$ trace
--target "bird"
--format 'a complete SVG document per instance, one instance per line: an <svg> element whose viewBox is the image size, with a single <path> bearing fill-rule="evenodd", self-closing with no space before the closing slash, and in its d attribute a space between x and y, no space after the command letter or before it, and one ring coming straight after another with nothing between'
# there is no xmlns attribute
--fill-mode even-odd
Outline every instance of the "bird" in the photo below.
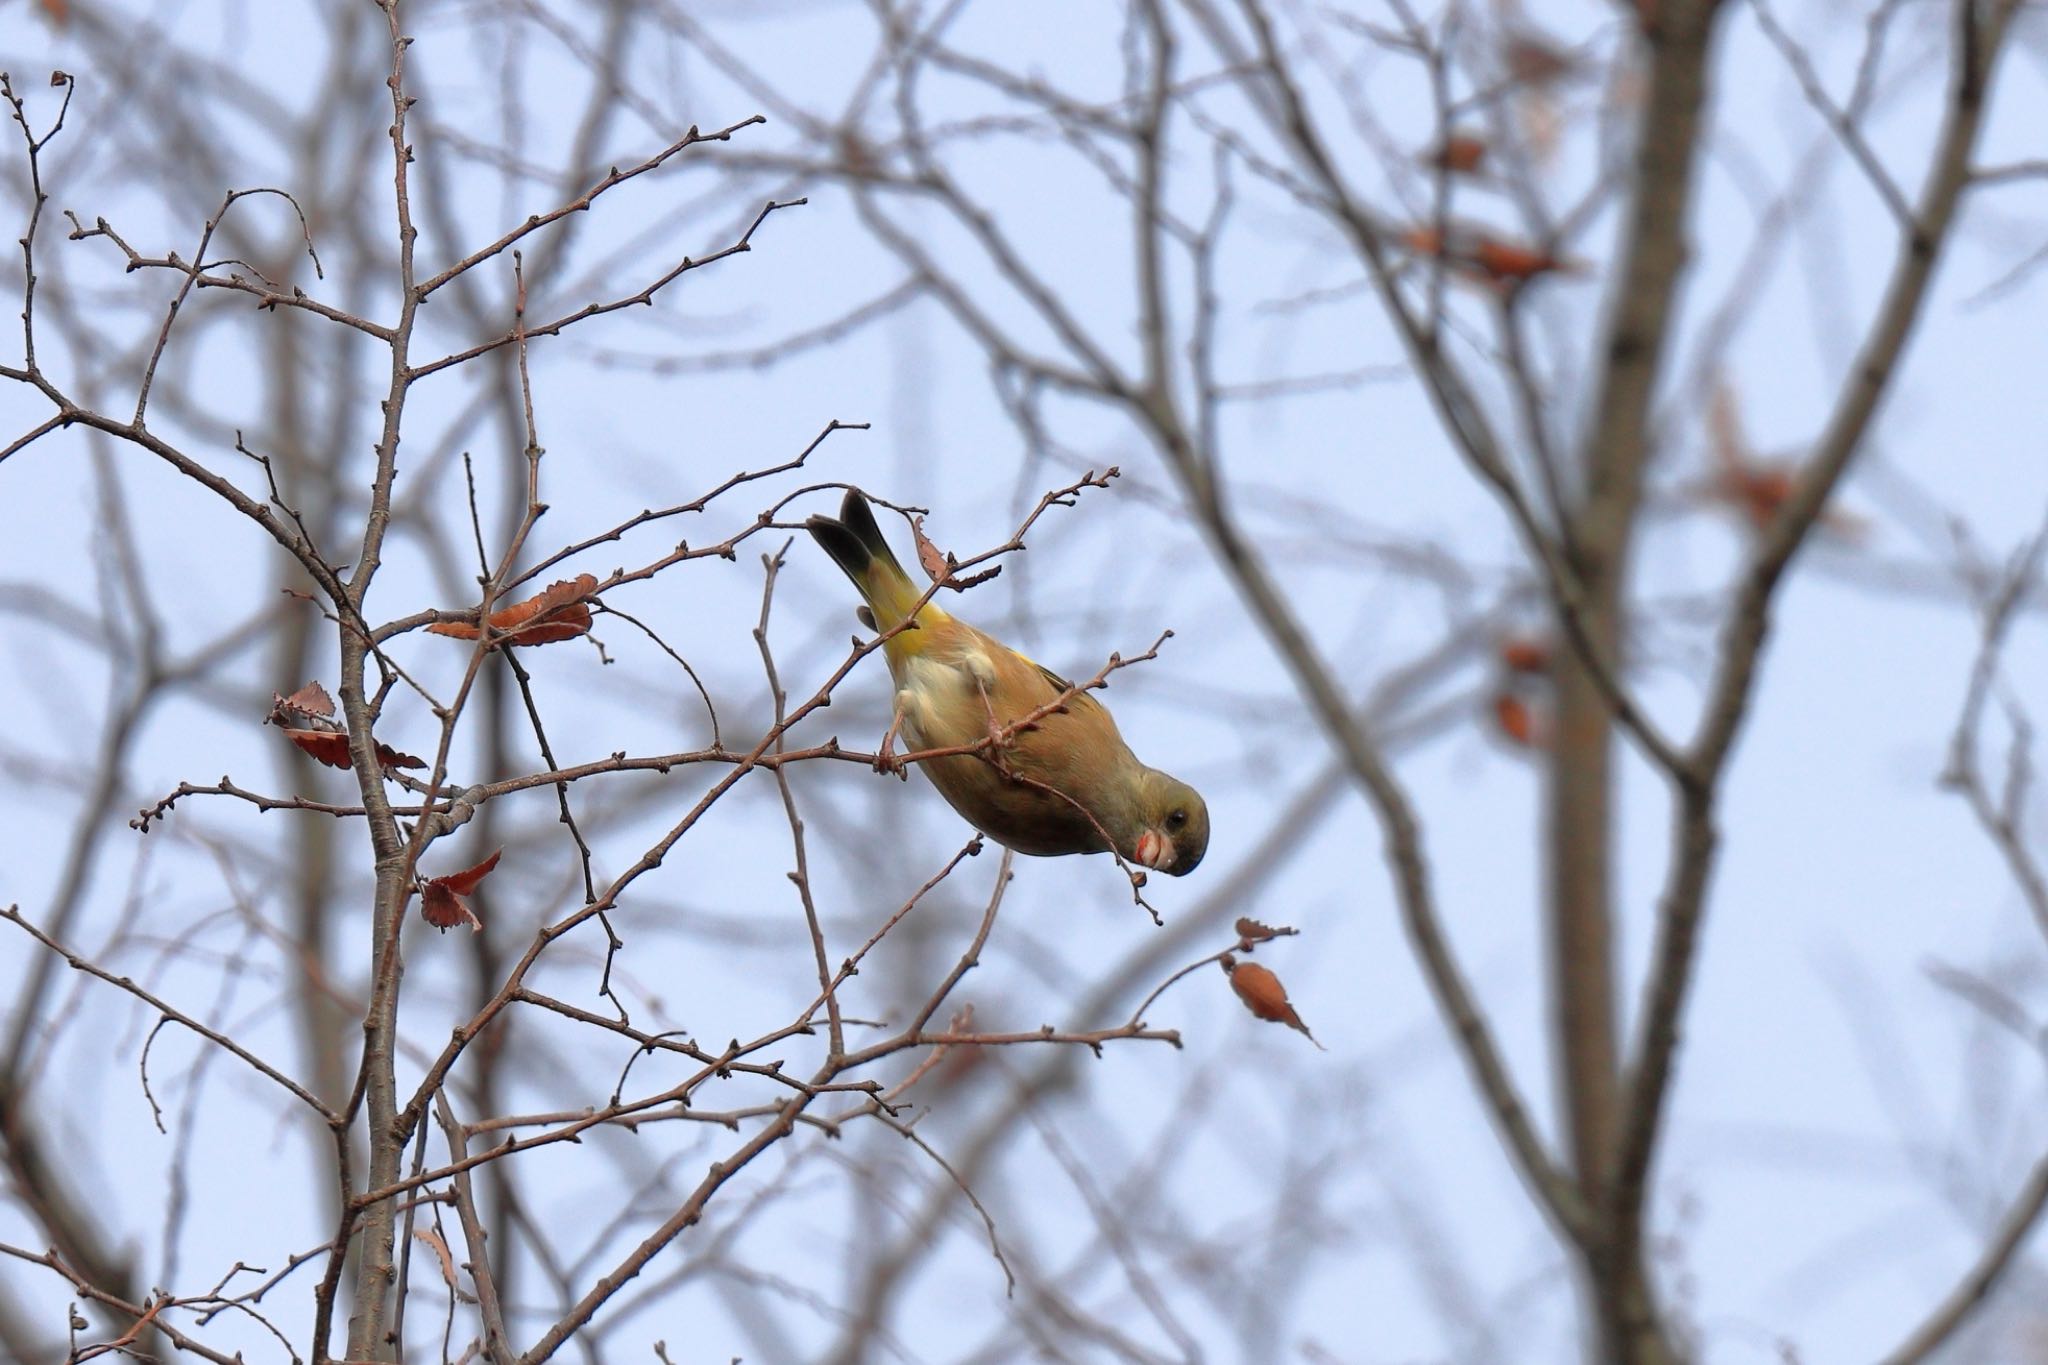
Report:
<svg viewBox="0 0 2048 1365"><path fill-rule="evenodd" d="M886 635L882 646L895 686L894 719L876 762L885 772L895 766L891 745L899 732L915 748L931 749L990 742L977 752L934 757L918 764L956 812L983 834L1017 853L1045 857L1113 851L1124 862L1178 877L1193 871L1206 854L1211 826L1205 801L1191 786L1136 759L1103 703L1050 670L927 600L896 559L864 494L848 490L838 517L809 516L805 528L850 579L867 605L861 621ZM1017 724L1048 705L1046 715Z"/></svg>

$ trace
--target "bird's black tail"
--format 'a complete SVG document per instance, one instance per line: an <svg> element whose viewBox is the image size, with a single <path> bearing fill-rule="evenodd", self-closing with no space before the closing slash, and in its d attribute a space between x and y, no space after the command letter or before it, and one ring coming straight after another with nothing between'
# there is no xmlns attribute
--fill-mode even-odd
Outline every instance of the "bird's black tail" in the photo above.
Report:
<svg viewBox="0 0 2048 1365"><path fill-rule="evenodd" d="M876 616L879 629L889 629L913 610L921 594L897 561L876 520L867 499L858 491L848 490L837 519L815 514L806 520L806 529L856 586Z"/></svg>

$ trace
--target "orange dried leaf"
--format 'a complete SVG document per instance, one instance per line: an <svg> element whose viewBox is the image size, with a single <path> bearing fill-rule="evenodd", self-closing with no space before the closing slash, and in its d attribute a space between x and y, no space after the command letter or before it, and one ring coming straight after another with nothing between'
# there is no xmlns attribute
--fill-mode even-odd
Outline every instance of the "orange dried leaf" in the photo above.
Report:
<svg viewBox="0 0 2048 1365"><path fill-rule="evenodd" d="M425 769L427 765L425 761L415 756L398 751L379 741L375 747L376 756L381 767L385 769Z"/></svg>
<svg viewBox="0 0 2048 1365"><path fill-rule="evenodd" d="M963 579L957 575L959 564L954 556L942 550L924 533L922 516L912 516L911 521L917 555L921 567L932 582L957 592L966 590L993 579L1002 572L1002 565L993 565Z"/></svg>
<svg viewBox="0 0 2048 1365"><path fill-rule="evenodd" d="M1550 252L1489 237L1481 237L1471 246L1470 259L1480 272L1497 281L1520 282L1545 273L1579 274L1587 268L1582 262L1564 260Z"/></svg>
<svg viewBox="0 0 2048 1365"><path fill-rule="evenodd" d="M550 615L550 619L536 622L509 636L503 643L518 646L534 646L577 638L588 633L592 623L592 614L586 605L579 604Z"/></svg>
<svg viewBox="0 0 2048 1365"><path fill-rule="evenodd" d="M1492 704L1493 719L1503 736L1516 745L1526 748L1543 748L1543 742L1538 732L1535 716L1528 703L1514 693L1505 691L1496 695Z"/></svg>
<svg viewBox="0 0 2048 1365"><path fill-rule="evenodd" d="M1469 278L1499 288L1515 287L1544 274L1576 275L1586 272L1587 263L1558 257L1554 252L1498 238L1485 230L1468 224L1457 224L1447 234L1429 226L1412 227L1399 234L1399 243L1417 254L1441 258L1449 268Z"/></svg>
<svg viewBox="0 0 2048 1365"><path fill-rule="evenodd" d="M1793 492L1793 480L1789 470L1773 467L1753 467L1736 471L1725 480L1727 495L1758 530L1767 528Z"/></svg>
<svg viewBox="0 0 2048 1365"><path fill-rule="evenodd" d="M1541 89L1555 85L1576 74L1582 69L1580 60L1553 40L1532 31L1523 31L1509 35L1502 46L1502 57L1511 78L1516 83Z"/></svg>
<svg viewBox="0 0 2048 1365"><path fill-rule="evenodd" d="M1299 930L1285 926L1273 927L1248 917L1241 917L1235 921L1234 927L1241 943L1252 944L1298 934Z"/></svg>
<svg viewBox="0 0 2048 1365"><path fill-rule="evenodd" d="M274 693L270 721L281 725L296 721L329 721L335 714L335 702L318 681L310 681L289 696Z"/></svg>
<svg viewBox="0 0 2048 1365"><path fill-rule="evenodd" d="M1498 656L1502 665L1511 672L1535 675L1548 673L1551 662L1550 646L1545 640L1531 636L1513 636L1502 641L1498 648Z"/></svg>
<svg viewBox="0 0 2048 1365"><path fill-rule="evenodd" d="M446 886L431 881L425 886L422 898L422 914L428 923L442 930L467 923L473 932L480 932L483 926L473 911Z"/></svg>
<svg viewBox="0 0 2048 1365"><path fill-rule="evenodd" d="M1789 464L1759 461L1743 432L1735 392L1727 382L1718 382L1709 403L1707 420L1709 442L1716 470L1708 495L1734 509L1758 532L1768 529L1795 489L1795 471ZM1853 540L1865 527L1857 517L1824 507L1816 522L1824 531Z"/></svg>
<svg viewBox="0 0 2048 1365"><path fill-rule="evenodd" d="M1486 141L1470 134L1452 133L1427 153L1424 159L1428 165L1456 174L1473 174L1478 172L1490 149Z"/></svg>
<svg viewBox="0 0 2048 1365"><path fill-rule="evenodd" d="M1714 496L1731 506L1746 519L1754 530L1760 532L1768 530L1792 495L1795 487L1795 472L1788 466L1773 464L1755 466L1724 474L1715 485ZM1836 537L1854 543L1868 527L1861 518L1824 506L1814 522L1818 528Z"/></svg>
<svg viewBox="0 0 2048 1365"><path fill-rule="evenodd" d="M458 895L467 895L473 893L477 887L494 869L502 857L502 847L483 861L463 871L432 879L430 884L437 883L445 886Z"/></svg>
<svg viewBox="0 0 2048 1365"><path fill-rule="evenodd" d="M334 768L346 770L353 768L347 732L337 729L312 729L283 727L284 735L299 748L317 761ZM428 765L417 757L397 751L384 743L377 742L376 753L380 766L385 769L422 769Z"/></svg>
<svg viewBox="0 0 2048 1365"><path fill-rule="evenodd" d="M1249 962L1239 963L1226 954L1221 960L1234 992L1255 1017L1265 1021L1282 1023L1301 1032L1315 1042L1312 1034L1289 1001L1285 987L1274 973L1261 965Z"/></svg>
<svg viewBox="0 0 2048 1365"><path fill-rule="evenodd" d="M930 580L939 585L949 581L952 575L952 565L948 557L925 533L922 516L912 516L911 523L917 555L920 565Z"/></svg>
<svg viewBox="0 0 2048 1365"><path fill-rule="evenodd" d="M317 761L328 766L345 770L353 767L346 734L337 730L311 730L286 727L282 730L285 736L299 748Z"/></svg>
<svg viewBox="0 0 2048 1365"><path fill-rule="evenodd" d="M444 1238L436 1229L429 1227L416 1228L413 1235L425 1244L434 1253L445 1283L449 1289L467 1301L468 1296L464 1294L458 1280L453 1256Z"/></svg>
<svg viewBox="0 0 2048 1365"><path fill-rule="evenodd" d="M548 586L542 593L494 612L488 621L497 643L514 646L530 646L563 641L589 633L592 617L585 599L597 590L597 578L587 573L572 580L559 581ZM468 622L439 622L426 627L429 633L473 641L480 636L479 626Z"/></svg>
<svg viewBox="0 0 2048 1365"><path fill-rule="evenodd" d="M1422 255L1436 255L1442 252L1443 237L1434 227L1418 226L1404 230L1399 238L1401 245L1412 251Z"/></svg>
<svg viewBox="0 0 2048 1365"><path fill-rule="evenodd" d="M1767 529L1792 491L1792 479L1788 469L1760 464L1743 431L1737 395L1725 378L1717 382L1710 399L1707 420L1709 442L1716 467L1713 496L1738 511L1757 530Z"/></svg>
<svg viewBox="0 0 2048 1365"><path fill-rule="evenodd" d="M476 865L458 872L425 880L422 891L422 915L429 923L442 930L466 923L474 931L480 932L483 924L462 897L471 895L496 866L502 855L502 847Z"/></svg>

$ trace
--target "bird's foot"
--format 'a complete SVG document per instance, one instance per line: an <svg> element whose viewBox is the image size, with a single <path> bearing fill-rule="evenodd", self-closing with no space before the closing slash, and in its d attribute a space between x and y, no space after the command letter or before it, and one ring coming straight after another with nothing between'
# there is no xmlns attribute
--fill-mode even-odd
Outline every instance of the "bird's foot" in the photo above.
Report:
<svg viewBox="0 0 2048 1365"><path fill-rule="evenodd" d="M908 777L908 765L894 753L894 744L903 720L899 711L883 738L873 761L873 767L879 774L893 774L906 782Z"/></svg>

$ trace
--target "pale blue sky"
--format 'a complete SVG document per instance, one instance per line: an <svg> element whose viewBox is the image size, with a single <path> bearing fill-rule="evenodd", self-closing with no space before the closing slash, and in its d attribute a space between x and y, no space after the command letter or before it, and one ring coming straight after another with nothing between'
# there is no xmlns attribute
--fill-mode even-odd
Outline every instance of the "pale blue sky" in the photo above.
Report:
<svg viewBox="0 0 2048 1365"><path fill-rule="evenodd" d="M1930 963L2014 972L2011 990L2037 1007L2044 945L1990 845L1936 779L1973 655L1975 629L1914 509L1929 497L1996 559L2033 533L2048 506L2041 282L1976 296L2040 243L2048 192L2039 180L1984 191L1973 204L1845 505L1872 528L1856 549L1814 547L1786 589L1752 720L1733 766L1718 870L1656 1202L1669 1268L1708 1361L1862 1362L1895 1343L1968 1261L1995 1207L2048 1141L2037 1058L1992 1037L1926 974ZM1187 1048L1117 1047L1062 1110L1064 1132L1112 1169L1120 1149L1187 1142L1166 1180L1164 1226L1263 1237L1273 1216L1266 1182L1290 1154L1332 1161L1319 1211L1346 1234L1302 1266L1277 1343L1356 1362L1483 1359L1434 1302L1460 1285L1504 1333L1493 1359L1571 1361L1561 1264L1440 1031L1401 933L1366 806L1342 796L1298 855L1232 911L1301 927L1271 958L1329 1055L1243 1016L1218 977L1180 985L1151 1011ZM806 473L932 508L931 530L948 549L975 551L1006 538L1022 505L1070 477L1057 463L1020 474L1021 443L970 341L928 303L787 365L706 377L617 362L756 345L825 320L897 278L842 186L802 183L812 202L770 218L750 254L691 275L660 306L535 344L549 547L790 456L832 418L876 428L834 435ZM1091 672L1110 653L1177 634L1157 663L1118 676L1109 701L1139 752L1208 794L1217 835L1197 877L1153 882L1169 922L1242 866L1254 836L1323 761L1284 672L1207 559L1158 460L1118 416L1056 403L1060 441L1125 477L1040 525L1031 553L961 607L1053 667ZM1360 689L1493 605L1520 555L1405 380L1340 389L1280 406L1234 406L1224 428L1228 477L1328 657ZM788 1018L807 969L784 828L765 781L739 792L621 907L627 971L678 1025L711 1040L758 1031ZM1470 669L1443 696L1473 708L1398 765L1426 824L1445 919L1525 1090L1551 1132L1536 868L1537 771L1479 718L1483 675ZM288 1063L295 1045L201 834L246 846L251 895L271 831L290 816L189 800L148 842L116 826L97 863L80 943L104 944L131 895L142 908L122 968L197 1013L220 1001L263 1054ZM1795 452L1818 428L1891 251L1891 224L1853 168L1837 158L1731 353L1730 374L1756 447ZM106 671L100 655L21 614L0 617L0 743L18 793L0 824L0 900L46 904L82 770L103 727ZM196 187L167 222L109 130L182 95L98 79L73 40L8 9L0 61L53 110L38 73L57 64L82 76L70 127L51 147L52 208L108 216L141 250L195 241L198 222L230 185L292 182L296 170L253 119L234 136L252 150L230 184ZM1272 192L1247 205L1229 259L1222 356L1231 373L1312 375L1398 361L1398 348L1367 298L1276 319L1255 301L1352 281L1350 257ZM215 1062L192 1171L196 1219L179 1253L179 1288L211 1282L233 1259L267 1264L319 1241L300 1134L278 1127L267 1096ZM995 942L967 991L989 1026L1072 1020L1090 975L1154 932L1101 860L1023 861ZM1824 133L1745 8L1729 15L1685 315L1695 324L1742 268L1757 206ZM1132 352L1127 213L1060 143L1020 145L961 164L1034 262L1084 306L1086 323ZM150 1022L102 990L51 1062L88 1181L152 1240L174 1144L150 1128L136 1051ZM267 599L276 551L135 451L112 451L169 640L190 643ZM816 853L828 915L847 947L966 835L923 782L800 770L797 787L814 827L890 850L878 866ZM676 750L706 737L695 696L670 663L614 623L614 667L578 645L532 655L559 757ZM96 617L98 525L88 443L55 437L0 466L0 587L43 586ZM701 562L606 600L658 626L703 672L733 734L764 717L749 629L760 604L756 541L734 563ZM714 7L697 16L778 88L827 117L859 70L872 25L863 6ZM579 223L578 265L635 240L655 265L704 253L751 215L730 195L711 198L718 147L625 189ZM219 52L288 108L315 97L319 38L306 6L138 3L136 11L188 50ZM150 715L125 781L138 801L223 773L260 790L284 780L261 717L183 696ZM1707 469L1691 408L1675 405L1659 514L1641 544L1646 597L1712 601L1742 543L1732 523L1674 493ZM790 1193L748 1230L746 1255L811 1279L821 1294L871 1245L830 1175L834 1153L808 1153ZM1096 45L1090 7L969 6L958 44L1097 95L1114 93L1114 46ZM1000 1312L1001 1279L970 1220L903 1301L893 1327L922 1360L957 1358ZM495 52L459 32L469 12L424 5L416 22L417 114L489 139L500 99ZM675 62L659 43L630 62L635 83L670 126L619 121L599 159L644 157L678 126L730 124L762 107L701 63ZM792 689L807 692L855 626L833 567L799 538L774 610L774 639ZM308 322L193 323L170 371L209 417L263 437L263 395L247 382L267 329ZM495 887L501 921L527 923L575 904L551 796L525 796ZM1647 952L1668 811L1660 787L1631 761L1622 863L1622 951L1633 977ZM1000 1221L1043 1248L1074 1247L1085 1207L1027 1133L990 1198ZM772 1353L725 1314L739 1302L705 1286L652 1306L612 1342L623 1360L687 1332L698 1360ZM1639 683L1654 712L1682 733L1697 703L1708 637L1661 622L1643 641ZM2044 63L2038 32L2004 68L1985 163L2040 156ZM621 1198L618 1170L574 1147L531 1158L545 1211L572 1227ZM551 165L572 130L555 106L576 72L536 33L521 56L526 156ZM162 299L165 280L125 276L108 244L44 234L79 307ZM412 1035L432 1046L458 1018L452 940L419 937L408 950ZM739 527L793 481L576 563L599 574ZM459 605L415 537L395 539L370 615ZM505 191L481 168L459 177L464 248L555 201L539 186ZM1925 73L1877 120L1871 138L1910 192L1932 129ZM875 661L799 736L868 743L882 724L886 683ZM1425 542L1467 562L1475 585L1461 598L1377 565L1368 542ZM1396 59L1368 72L1366 98L1402 145L1429 133L1426 99ZM1810 4L1780 17L1820 43L1819 69L1836 90L1852 70L1861 14ZM607 834L599 869L618 870L702 788L688 775ZM1559 282L1536 302L1540 335L1584 347L1601 286ZM602 1102L620 1060L529 1078L520 1103ZM408 444L422 458L474 388L447 375L422 382ZM347 149L381 137L376 88L324 114ZM985 855L943 907L941 953L970 923L995 859ZM2048 662L2037 617L2015 634L2008 677L2024 701ZM342 405L363 438L347 486L368 480L368 423L381 377L367 368ZM463 442L477 453L489 513L516 454L486 429ZM254 489L247 462L164 408L167 429ZM943 1150L993 1091L962 1091L922 1129ZM403 657L444 688L464 662L444 645L410 636ZM1111 1271L1098 1299L1170 1359L1172 1335L1133 1311ZM1576 37L1612 32L1604 10L1544 5L1542 24ZM396 702L380 736L430 753L430 720ZM730 146L760 156L799 141L780 113ZM251 692L292 687L253 649L228 671ZM430 312L422 351L456 347L472 333L453 311ZM1205 1303L1168 1276L1196 1334L1231 1350ZM835 1325L785 1307L798 1352L822 1350ZM0 438L45 410L0 385ZM388 313L387 287L300 281ZM151 941L191 932L196 951L159 972ZM594 966L575 955L548 978L593 995ZM1207 1098L1191 1141L1168 1115L1190 1089ZM760 922L763 943L736 949L707 932ZM1934 16L1901 20L1900 71ZM14 980L26 940L0 937L0 980ZM438 466L437 498L459 507L460 464ZM954 261L960 248L934 214L913 220ZM388 162L369 156L364 195L387 194ZM586 302L561 281L535 286L552 306ZM192 1042L166 1035L160 1064L183 1067ZM276 228L289 221L273 203L237 209ZM856 1159L903 1160L885 1134ZM1 1205L0 1240L32 1237ZM253 951L245 980L219 955Z"/></svg>

